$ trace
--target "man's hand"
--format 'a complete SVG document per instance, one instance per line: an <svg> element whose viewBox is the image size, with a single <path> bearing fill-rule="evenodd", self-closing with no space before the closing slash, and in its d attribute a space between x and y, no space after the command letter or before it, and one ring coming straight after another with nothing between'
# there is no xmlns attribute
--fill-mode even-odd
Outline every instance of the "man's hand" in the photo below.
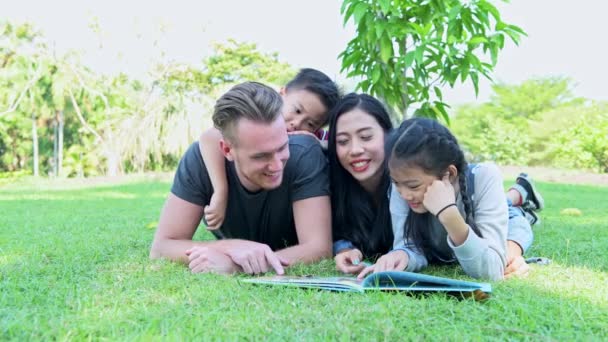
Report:
<svg viewBox="0 0 608 342"><path fill-rule="evenodd" d="M265 273L272 269L279 275L284 275L284 270L283 266L288 266L288 261L282 258L272 251L268 245L246 240L226 240L225 242L227 247L224 249L226 253L232 260L235 263L242 268L243 272L250 274L256 274Z"/></svg>
<svg viewBox="0 0 608 342"><path fill-rule="evenodd" d="M409 256L405 251L401 250L396 250L388 253L379 258L375 264L367 267L358 275L357 279L362 279L369 274L384 271L390 271L395 270L400 271L404 270L407 266L409 261Z"/></svg>
<svg viewBox="0 0 608 342"><path fill-rule="evenodd" d="M236 272L239 269L229 256L210 247L202 246L196 246L186 251L186 255L188 256L189 267L192 273L210 272L224 274L231 274Z"/></svg>
<svg viewBox="0 0 608 342"><path fill-rule="evenodd" d="M336 265L336 269L344 273L350 274L354 274L360 272L365 267L363 263L361 263L363 255L360 250L356 249L345 249L338 253L334 258Z"/></svg>
<svg viewBox="0 0 608 342"><path fill-rule="evenodd" d="M204 217L207 224L207 230L215 230L220 228L224 221L227 203L227 195L214 192L210 200L210 204L204 207Z"/></svg>

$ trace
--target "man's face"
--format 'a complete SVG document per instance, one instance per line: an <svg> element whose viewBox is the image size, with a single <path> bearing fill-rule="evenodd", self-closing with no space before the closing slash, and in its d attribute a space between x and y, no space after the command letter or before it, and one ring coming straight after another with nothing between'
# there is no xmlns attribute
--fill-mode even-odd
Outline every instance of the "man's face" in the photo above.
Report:
<svg viewBox="0 0 608 342"><path fill-rule="evenodd" d="M221 143L224 154L229 160L234 161L236 170L240 181L248 191L268 190L276 188L282 184L284 167L289 157L289 142L284 119L279 115L276 120L269 124L256 122L246 119L239 120L233 129L233 141L223 139Z"/></svg>

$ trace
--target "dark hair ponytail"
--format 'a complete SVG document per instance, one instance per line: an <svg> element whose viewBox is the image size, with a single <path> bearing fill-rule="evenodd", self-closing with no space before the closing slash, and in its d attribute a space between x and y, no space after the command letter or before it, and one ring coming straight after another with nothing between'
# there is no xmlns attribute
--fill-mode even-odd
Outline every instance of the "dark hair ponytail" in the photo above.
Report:
<svg viewBox="0 0 608 342"><path fill-rule="evenodd" d="M458 180L460 193L465 211L465 221L479 237L483 236L474 222L472 201L467 194L466 174L468 166L457 140L449 130L435 120L423 118L413 118L403 122L390 138L387 143L387 149L391 168L408 167L416 166L428 173L441 179L449 165L454 165L458 172ZM415 244L430 261L444 261L453 260L453 255L439 255L436 248L431 247L440 244L447 244L446 239L432 241L430 235L431 213L418 214L410 210L403 228L405 232L404 237ZM441 248L441 250L449 250L449 248Z"/></svg>

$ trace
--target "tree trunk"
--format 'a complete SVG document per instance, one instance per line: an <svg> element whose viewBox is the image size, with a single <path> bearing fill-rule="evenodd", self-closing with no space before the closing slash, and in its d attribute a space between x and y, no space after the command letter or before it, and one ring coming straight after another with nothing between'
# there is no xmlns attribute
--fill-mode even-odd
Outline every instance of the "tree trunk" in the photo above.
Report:
<svg viewBox="0 0 608 342"><path fill-rule="evenodd" d="M53 119L53 152L52 165L53 171L52 173L55 178L58 174L57 166L58 146L58 124L57 119L56 117L54 121Z"/></svg>
<svg viewBox="0 0 608 342"><path fill-rule="evenodd" d="M55 132L54 151L54 177L61 175L62 171L63 147L63 137L64 121L63 110L56 110L55 124L54 128Z"/></svg>
<svg viewBox="0 0 608 342"><path fill-rule="evenodd" d="M32 114L32 132L33 154L33 173L35 177L39 177L39 150L38 141L37 128L36 115L33 111Z"/></svg>
<svg viewBox="0 0 608 342"><path fill-rule="evenodd" d="M119 159L118 154L112 151L110 149L106 155L106 163L107 168L106 171L106 175L112 177L117 176L119 172Z"/></svg>
<svg viewBox="0 0 608 342"><path fill-rule="evenodd" d="M407 71L410 66L405 66L403 72L404 79L403 86L402 99L403 107L402 120L408 119L407 118L407 112L409 104L408 94L407 83ZM403 48L402 56L405 56L407 52L407 38L406 36L403 40L403 44L402 48Z"/></svg>
<svg viewBox="0 0 608 342"><path fill-rule="evenodd" d="M62 175L62 170L63 148L64 126L64 114L63 110L59 110L61 111L58 111L58 120L59 118L58 126L59 124L58 131L58 155L57 153L58 158L57 163L58 161L58 168L57 166L58 175Z"/></svg>

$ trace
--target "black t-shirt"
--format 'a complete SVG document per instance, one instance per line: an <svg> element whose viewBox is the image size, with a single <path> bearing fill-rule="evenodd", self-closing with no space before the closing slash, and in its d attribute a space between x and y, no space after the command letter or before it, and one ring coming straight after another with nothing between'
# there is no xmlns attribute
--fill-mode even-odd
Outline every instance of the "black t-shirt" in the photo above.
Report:
<svg viewBox="0 0 608 342"><path fill-rule="evenodd" d="M267 244L275 251L298 243L293 216L293 202L313 197L330 195L327 160L320 145L313 137L302 135L290 135L289 140L290 156L285 166L282 183L277 189L263 190L253 193L244 188L238 178L233 162L225 161L228 184L228 202L224 222L220 230L224 238L239 238ZM182 158L176 171L171 192L178 197L193 204L204 206L208 204L213 193L213 188L199 150L198 141L191 145Z"/></svg>

